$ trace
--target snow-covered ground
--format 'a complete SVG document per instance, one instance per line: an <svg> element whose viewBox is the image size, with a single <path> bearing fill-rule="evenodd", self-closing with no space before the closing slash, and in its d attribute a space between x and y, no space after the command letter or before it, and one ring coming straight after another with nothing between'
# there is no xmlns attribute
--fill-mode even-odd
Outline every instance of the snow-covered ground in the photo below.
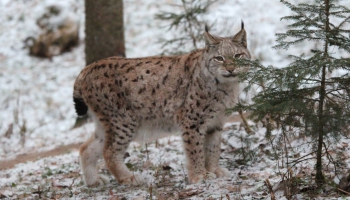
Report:
<svg viewBox="0 0 350 200"><path fill-rule="evenodd" d="M63 145L82 142L93 132L93 124L87 124L77 129L72 130L76 117L72 101L72 93L74 80L85 64L84 51L84 0L67 0L63 1L49 0L0 0L0 160L12 159L21 154L48 150ZM269 148L262 148L267 142L264 138L264 129L258 125L254 125L256 133L254 136L245 136L255 141L249 149L255 152L249 162L243 165L238 164L236 150L247 144L240 142L238 134L245 134L235 122L224 135L222 163L232 172L232 176L225 179L211 180L202 184L186 185L183 165L185 161L181 152L181 143L179 137L173 137L160 140L157 146L153 143L149 145L146 152L144 145L133 144L129 149L130 156L125 161L137 170L142 170L142 174L149 178L153 193L149 191L151 186L131 187L119 185L114 181L105 187L94 189L84 187L80 176L77 150L60 156L45 158L32 162L20 164L10 169L0 171L0 197L19 198L34 198L42 195L46 198L53 198L144 199L148 198L167 199L189 198L196 199L229 199L269 199L270 195L264 183L264 179L269 179L272 185L277 187L286 169L270 156L265 156L266 151L273 151ZM286 31L286 23L279 18L291 12L278 1L264 0L220 0L210 8L206 19L214 25L211 32L221 36L235 34L240 28L243 19L248 33L248 44L254 58L260 58L265 64L282 65L286 63L286 52L277 52L271 48L275 43L275 33ZM126 53L128 57L140 57L161 54L164 50L158 42L160 38L174 38L176 33L167 31L166 23L155 19L155 15L161 11L176 11L177 7L171 5L180 3L180 0L159 1L155 0L124 0ZM32 57L23 42L27 37L38 35L40 31L35 22L46 6L57 3L64 8L65 12L80 23L80 44L71 51L55 57L51 60ZM295 174L301 177L313 169L314 161L310 161L297 166L293 169ZM344 161L350 167L348 140L343 139L339 144L339 149L344 150ZM309 146L301 146L300 157L311 151ZM101 161L102 173L108 173ZM282 189L275 192L282 199ZM12 126L12 133L5 135ZM303 199L302 194L294 196ZM332 191L327 187L324 191ZM148 158L144 155L148 152ZM292 0L296 3L301 1Z"/></svg>

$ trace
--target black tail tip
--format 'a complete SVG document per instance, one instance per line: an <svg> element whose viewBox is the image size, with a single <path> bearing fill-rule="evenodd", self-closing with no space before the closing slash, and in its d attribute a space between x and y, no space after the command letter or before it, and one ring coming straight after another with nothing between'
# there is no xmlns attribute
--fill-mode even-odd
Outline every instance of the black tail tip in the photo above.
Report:
<svg viewBox="0 0 350 200"><path fill-rule="evenodd" d="M88 108L83 99L81 98L73 98L74 103L75 105L75 109L78 116L83 116L87 114Z"/></svg>

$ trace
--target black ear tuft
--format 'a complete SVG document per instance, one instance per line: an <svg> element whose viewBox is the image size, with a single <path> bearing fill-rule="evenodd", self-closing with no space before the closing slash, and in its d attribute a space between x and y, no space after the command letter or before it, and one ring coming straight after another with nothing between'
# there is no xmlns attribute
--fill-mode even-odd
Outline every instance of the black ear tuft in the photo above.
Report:
<svg viewBox="0 0 350 200"><path fill-rule="evenodd" d="M205 24L205 31L208 32L209 32L209 28L207 24Z"/></svg>
<svg viewBox="0 0 350 200"><path fill-rule="evenodd" d="M246 32L244 28L244 24L242 20L241 27L242 28L236 35L235 34L232 38L233 41L241 44L245 47L247 47L247 39Z"/></svg>
<svg viewBox="0 0 350 200"><path fill-rule="evenodd" d="M242 19L241 22L241 29L244 29L244 23Z"/></svg>

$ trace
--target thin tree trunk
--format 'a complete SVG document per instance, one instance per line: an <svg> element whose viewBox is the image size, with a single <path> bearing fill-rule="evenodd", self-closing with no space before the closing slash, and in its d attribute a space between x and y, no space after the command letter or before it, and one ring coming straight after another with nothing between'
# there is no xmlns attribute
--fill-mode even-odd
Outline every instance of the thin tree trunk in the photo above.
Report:
<svg viewBox="0 0 350 200"><path fill-rule="evenodd" d="M324 115L324 111L325 93L326 93L325 89L326 70L326 66L323 66L322 70L321 87L319 92L320 98L319 106L318 111L318 119L319 123L318 136L319 136L318 141L317 157L316 166L316 175L315 180L317 184L321 185L323 184L325 179L322 170L322 155L323 139L325 132L324 133L325 122ZM328 60L328 56L329 26L329 0L325 0L324 3L325 4L326 20L325 28L326 34L326 39L324 47L324 60Z"/></svg>
<svg viewBox="0 0 350 200"><path fill-rule="evenodd" d="M323 109L325 97L325 74L326 70L325 69L326 67L324 66L322 70L322 77L321 84L321 88L319 92L320 96L320 99L318 111L318 119L319 123L318 128L318 139L317 154L316 159L317 157L316 166L316 175L315 180L317 184L321 184L324 182L324 178L322 170L322 149L323 145L324 127L324 122L325 124L323 113Z"/></svg>

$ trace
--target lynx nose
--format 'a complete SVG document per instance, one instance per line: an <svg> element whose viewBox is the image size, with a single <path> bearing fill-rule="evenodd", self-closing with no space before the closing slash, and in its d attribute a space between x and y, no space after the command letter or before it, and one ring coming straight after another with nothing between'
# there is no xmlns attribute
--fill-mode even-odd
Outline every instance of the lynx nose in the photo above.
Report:
<svg viewBox="0 0 350 200"><path fill-rule="evenodd" d="M231 68L226 70L231 73L234 71L234 68Z"/></svg>

